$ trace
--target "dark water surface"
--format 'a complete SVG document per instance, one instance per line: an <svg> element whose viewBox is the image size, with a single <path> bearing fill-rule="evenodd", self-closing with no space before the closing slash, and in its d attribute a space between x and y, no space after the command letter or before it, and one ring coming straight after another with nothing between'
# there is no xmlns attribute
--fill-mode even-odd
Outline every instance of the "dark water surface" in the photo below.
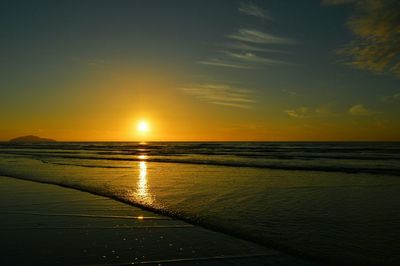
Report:
<svg viewBox="0 0 400 266"><path fill-rule="evenodd" d="M0 175L58 184L114 198L192 222L308 258L326 262L354 264L400 264L400 190L400 143L295 143L291 142L233 143L140 143L113 142L61 143L21 144L0 143Z"/></svg>

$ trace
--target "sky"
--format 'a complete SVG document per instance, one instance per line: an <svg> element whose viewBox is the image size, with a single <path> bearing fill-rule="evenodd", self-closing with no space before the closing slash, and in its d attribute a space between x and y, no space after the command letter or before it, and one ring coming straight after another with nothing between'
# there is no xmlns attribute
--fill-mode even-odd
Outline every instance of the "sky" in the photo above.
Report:
<svg viewBox="0 0 400 266"><path fill-rule="evenodd" d="M290 0L236 1L232 0L204 1L164 0L129 1L2 1L0 5L0 132L0 140L7 140L18 136L31 134L63 141L328 141L400 140L400 13L400 2L393 0ZM138 133L137 124L146 120L150 131Z"/></svg>

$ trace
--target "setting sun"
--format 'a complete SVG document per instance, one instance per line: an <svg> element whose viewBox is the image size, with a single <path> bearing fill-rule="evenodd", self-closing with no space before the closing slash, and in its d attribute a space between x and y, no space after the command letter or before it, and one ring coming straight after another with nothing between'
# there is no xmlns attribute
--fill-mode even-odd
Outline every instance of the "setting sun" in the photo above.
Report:
<svg viewBox="0 0 400 266"><path fill-rule="evenodd" d="M139 133L145 133L149 131L150 130L149 123L146 121L140 121L137 125L137 129Z"/></svg>

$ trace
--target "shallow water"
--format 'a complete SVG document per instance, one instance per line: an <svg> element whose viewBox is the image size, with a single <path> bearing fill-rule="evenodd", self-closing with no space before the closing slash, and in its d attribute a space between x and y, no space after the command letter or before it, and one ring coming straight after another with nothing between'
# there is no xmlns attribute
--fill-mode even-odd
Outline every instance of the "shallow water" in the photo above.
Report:
<svg viewBox="0 0 400 266"><path fill-rule="evenodd" d="M357 264L399 263L400 213L400 143L267 143L59 143L18 145L6 143L0 144L0 175L58 184L114 198L183 219L308 258L326 262Z"/></svg>

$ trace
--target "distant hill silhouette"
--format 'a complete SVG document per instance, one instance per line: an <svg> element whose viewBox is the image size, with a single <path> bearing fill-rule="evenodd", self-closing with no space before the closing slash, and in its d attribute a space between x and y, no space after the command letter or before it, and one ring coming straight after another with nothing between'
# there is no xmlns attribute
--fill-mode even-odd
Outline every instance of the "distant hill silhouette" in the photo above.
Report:
<svg viewBox="0 0 400 266"><path fill-rule="evenodd" d="M9 142L24 142L28 143L35 142L56 142L56 140L46 138L42 138L37 136L31 135L26 135L28 136L23 136L11 139Z"/></svg>

